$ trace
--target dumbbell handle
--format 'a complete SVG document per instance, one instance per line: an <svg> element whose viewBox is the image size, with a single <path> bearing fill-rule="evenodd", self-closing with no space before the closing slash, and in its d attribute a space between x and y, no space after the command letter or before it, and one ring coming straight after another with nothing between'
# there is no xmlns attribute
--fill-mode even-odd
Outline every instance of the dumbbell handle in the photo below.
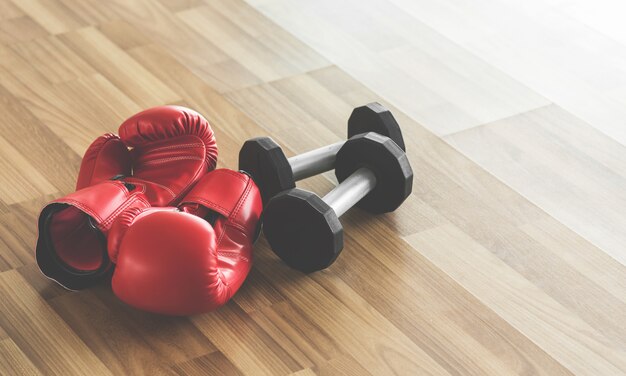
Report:
<svg viewBox="0 0 626 376"><path fill-rule="evenodd" d="M341 141L336 143L316 149L288 158L288 162L291 167L295 182L330 170L334 168L336 154L346 141Z"/></svg>
<svg viewBox="0 0 626 376"><path fill-rule="evenodd" d="M351 208L376 187L376 176L370 169L363 167L353 173L323 197L323 201L333 209L338 218Z"/></svg>

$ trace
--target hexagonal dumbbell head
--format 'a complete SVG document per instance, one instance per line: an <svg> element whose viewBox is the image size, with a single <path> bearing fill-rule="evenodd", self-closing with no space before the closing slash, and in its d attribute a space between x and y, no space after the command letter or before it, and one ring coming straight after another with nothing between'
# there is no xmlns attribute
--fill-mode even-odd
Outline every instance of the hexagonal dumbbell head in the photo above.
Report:
<svg viewBox="0 0 626 376"><path fill-rule="evenodd" d="M357 206L374 214L390 212L396 209L412 192L413 172L405 152L393 141L389 138L376 133L370 132L353 137L345 143L336 155L335 174L340 183L361 167L365 167L371 170L376 176L376 185L373 190L357 203Z"/></svg>
<svg viewBox="0 0 626 376"><path fill-rule="evenodd" d="M295 184L291 167L284 153L278 144L268 137L258 137L246 141L242 147L239 154L239 169L249 173L255 181L261 192L263 203L266 204L274 195L287 189L294 188Z"/></svg>
<svg viewBox="0 0 626 376"><path fill-rule="evenodd" d="M382 105L376 102L372 102L364 106L358 107L354 109L348 121L348 139L356 135L369 132L375 132L391 139L404 151L406 150L402 134L399 125L389 110Z"/></svg>
<svg viewBox="0 0 626 376"><path fill-rule="evenodd" d="M287 264L291 267L306 273L324 269L334 262L343 247L343 229L334 211L318 196L310 192L295 188L281 193L272 198L264 212L264 233L273 251Z"/></svg>

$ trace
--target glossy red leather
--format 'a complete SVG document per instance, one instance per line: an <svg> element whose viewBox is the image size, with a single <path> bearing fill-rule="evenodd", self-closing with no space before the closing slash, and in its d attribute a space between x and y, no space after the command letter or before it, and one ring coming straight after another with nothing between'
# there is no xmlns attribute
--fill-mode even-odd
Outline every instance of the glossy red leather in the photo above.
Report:
<svg viewBox="0 0 626 376"><path fill-rule="evenodd" d="M131 172L131 159L129 151L127 147L120 139L117 135L108 133L99 137L89 146L84 155L81 164L76 185L76 190L78 190L111 178L112 176L121 175L128 176Z"/></svg>
<svg viewBox="0 0 626 376"><path fill-rule="evenodd" d="M104 262L104 247L99 240L99 234L95 231L84 230L75 232L76 229L89 229L90 225L90 219L84 212L74 206L70 206L65 209L58 212L53 218L49 226L51 241L58 257L68 266L79 270L94 272L100 268ZM84 252L73 252L77 249L86 249L88 250Z"/></svg>
<svg viewBox="0 0 626 376"><path fill-rule="evenodd" d="M113 220L132 205L125 206L125 200L112 194L108 187L117 187L127 192L140 193L145 204L137 207L176 205L197 181L209 171L214 169L217 157L217 150L213 132L208 122L198 112L178 106L160 106L140 112L123 122L119 129L120 136L105 134L94 141L87 150L82 161L77 181L77 188L94 187L81 190L53 202L44 208L40 217L40 234L37 246L37 255L40 268L44 274L70 289L80 289L97 282L110 267L110 261L106 255L106 235ZM117 175L124 175L120 178L125 184L108 180Z"/></svg>
<svg viewBox="0 0 626 376"><path fill-rule="evenodd" d="M206 150L203 156L206 164L210 170L215 168L217 160L217 147L213 132L206 119L200 114L195 111L185 107L172 105L155 107L140 112L126 120L119 128L120 137L129 147L138 148L151 145L155 142L174 139L181 136L188 135L193 136L200 140Z"/></svg>
<svg viewBox="0 0 626 376"><path fill-rule="evenodd" d="M195 182L207 172L214 169L217 162L217 147L213 131L204 117L193 110L178 106L161 106L142 111L123 122L119 129L120 139L132 149L133 177L125 179L129 182L144 181L152 183L147 188L146 195L154 206L175 205L191 188Z"/></svg>
<svg viewBox="0 0 626 376"><path fill-rule="evenodd" d="M184 199L179 207L181 211L138 211L134 218L125 219L124 234L118 242L119 250L109 249L109 253L118 259L112 282L113 291L120 299L136 308L157 313L173 315L189 315L213 310L225 304L238 290L248 274L252 263L252 250L262 210L261 196L254 182L245 174L219 168L203 177ZM109 238L118 236L116 225ZM209 223L214 218L214 224Z"/></svg>
<svg viewBox="0 0 626 376"><path fill-rule="evenodd" d="M143 111L124 121L119 129L120 138L127 146L132 147L133 176L124 180L132 183L138 181L150 182L146 194L153 206L163 206L176 204L205 173L215 168L217 159L217 147L213 132L206 119L193 110L178 106L160 106Z"/></svg>
<svg viewBox="0 0 626 376"><path fill-rule="evenodd" d="M138 185L131 191L120 181L108 180L80 190L52 202L57 203L65 204L79 209L90 217L94 219L93 223L102 233L106 235L113 222L122 211L135 207L149 207L150 205L144 194L146 188L142 185Z"/></svg>
<svg viewBox="0 0 626 376"><path fill-rule="evenodd" d="M107 238L107 249L110 259L113 263L117 263L118 253L122 239L126 236L126 231L134 224L134 222L144 216L160 211L171 211L178 212L179 210L175 207L149 207L151 208L134 207L122 212L114 222Z"/></svg>

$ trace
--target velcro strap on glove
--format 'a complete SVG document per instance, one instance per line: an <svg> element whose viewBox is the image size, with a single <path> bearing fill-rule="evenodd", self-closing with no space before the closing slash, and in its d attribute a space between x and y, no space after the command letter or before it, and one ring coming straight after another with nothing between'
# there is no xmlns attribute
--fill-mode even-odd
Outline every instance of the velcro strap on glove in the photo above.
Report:
<svg viewBox="0 0 626 376"><path fill-rule="evenodd" d="M182 210L192 212L194 215L193 210L184 210L189 206L193 207L194 204L200 205L227 218L228 224L239 228L246 234L251 235L257 230L258 217L256 221L250 221L248 213L240 213L243 204L252 190L258 190L252 179L247 175L243 173L227 169L218 169L209 173L202 178L182 201L180 206Z"/></svg>
<svg viewBox="0 0 626 376"><path fill-rule="evenodd" d="M131 192L123 181L113 180L108 180L75 192L59 199L52 201L50 205L57 204L64 204L73 206L93 218L98 229L106 234L113 222L121 212L132 207L151 207L144 195L145 191L145 186L137 184Z"/></svg>

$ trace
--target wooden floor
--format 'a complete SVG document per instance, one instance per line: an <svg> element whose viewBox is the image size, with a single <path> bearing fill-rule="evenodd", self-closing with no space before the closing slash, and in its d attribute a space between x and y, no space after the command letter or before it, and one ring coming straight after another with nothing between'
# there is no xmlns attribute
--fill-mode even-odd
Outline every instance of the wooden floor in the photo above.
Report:
<svg viewBox="0 0 626 376"><path fill-rule="evenodd" d="M0 375L199 374L297 375L428 374L480 375L537 374L621 375L626 373L626 30L623 23L624 5L616 0L481 0L469 2L450 0L309 0L157 0L0 0ZM249 136L272 135L291 155L345 138L345 123L352 107L377 100L389 106L402 126L415 177L413 194L397 212L376 218L354 209L342 218L346 233L345 250L332 268L308 276L289 269L272 254L263 238L256 244L254 269L235 299L217 312L186 318L163 317L135 311L117 300L107 285L78 292L67 292L41 276L34 261L37 214L46 201L71 191L83 151L94 137L116 129L125 118L151 105L182 104L202 112L214 125L220 149L220 166L236 168L239 147ZM298 184L323 195L335 184L332 172Z"/></svg>

